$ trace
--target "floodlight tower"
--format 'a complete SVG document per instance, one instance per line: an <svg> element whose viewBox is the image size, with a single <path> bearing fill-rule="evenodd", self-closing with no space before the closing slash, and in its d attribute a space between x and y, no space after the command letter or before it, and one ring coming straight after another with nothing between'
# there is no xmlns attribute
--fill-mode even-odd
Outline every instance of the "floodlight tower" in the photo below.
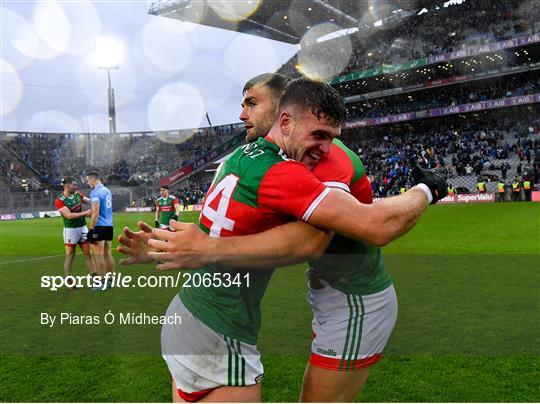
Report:
<svg viewBox="0 0 540 404"><path fill-rule="evenodd" d="M109 129L111 134L116 133L116 118L115 107L114 90L111 83L111 70L115 70L119 69L119 63L123 55L124 48L121 42L114 38L105 36L97 38L95 42L96 58L98 69L102 69L107 70L108 84L108 111Z"/></svg>

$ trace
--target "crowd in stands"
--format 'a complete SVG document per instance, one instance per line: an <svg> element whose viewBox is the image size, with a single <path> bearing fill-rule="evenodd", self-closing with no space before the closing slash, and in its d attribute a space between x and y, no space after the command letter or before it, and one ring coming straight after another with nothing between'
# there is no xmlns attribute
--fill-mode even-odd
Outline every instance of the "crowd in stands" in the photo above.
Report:
<svg viewBox="0 0 540 404"><path fill-rule="evenodd" d="M462 187L463 183L459 178L469 178L473 184L479 177L488 182L506 181L509 186L516 174L520 178L529 177L536 185L540 180L540 115L526 110L506 114L488 113L478 122L471 119L455 122L455 118L441 118L436 121L418 121L414 124L390 129L382 127L372 128L367 134L365 129L345 130L341 137L345 144L360 155L372 184L375 198L399 194L402 188L407 189L413 185L411 174L411 157L424 167L441 169L448 177L451 184L458 188ZM213 173L207 173L203 171L193 176L176 190L171 191L183 202L185 195L197 195L188 199L189 204L200 203L209 187ZM475 192L474 188L469 187L461 191ZM511 168L509 161L513 162Z"/></svg>
<svg viewBox="0 0 540 404"><path fill-rule="evenodd" d="M210 187L214 174L212 171L208 172L203 170L203 171L192 176L186 183L181 185L181 192L187 199L191 204L201 203L206 193Z"/></svg>
<svg viewBox="0 0 540 404"><path fill-rule="evenodd" d="M490 112L491 120L478 122L469 113L464 120L457 116L434 120L414 121L402 125L346 130L342 137L346 144L362 155L367 172L371 175L373 189L376 197L396 194L412 185L409 158L417 159L424 167L440 167L450 178L483 176L487 181L514 180L513 176L532 176L537 184L540 177L540 116L537 105L518 111L514 109L511 113ZM525 0L496 1L479 0L443 7L435 1L427 11L373 28L362 30L349 36L352 42L353 53L347 66L338 76L451 52L477 45L483 45L540 32L540 2ZM540 81L535 70L527 74L504 76L389 96L362 100L348 105L348 119L363 119L536 93L540 91ZM537 46L533 45L478 57L425 66L419 69L338 84L336 88L345 97L452 77L526 65L538 61ZM296 55L278 71L284 74L298 78Z"/></svg>
<svg viewBox="0 0 540 404"><path fill-rule="evenodd" d="M540 179L540 112L535 105L511 110L496 110L483 112L479 118L473 118L472 114L465 115L465 119L457 116L415 121L398 125L343 130L342 141L361 156L371 181L375 196L380 197L397 194L400 190L411 186L410 159L415 157L425 168L439 167L451 179L483 177L486 181L511 180L516 176L530 176L537 185ZM160 162L156 158L156 150L176 150L177 145L161 143L153 148L141 149L137 157L142 156L141 165L134 165L120 158L106 171L109 176L106 181L110 183L114 178L127 178L119 175L134 166L141 170L152 170L155 164L159 167ZM203 171L196 174L172 191L179 199L182 204L190 205L200 203L209 187L212 175ZM34 150L32 137L19 141L12 139L10 146L19 151L23 161L32 161L32 167L42 168L46 161L40 161L27 151ZM22 164L6 160L0 161L0 170L5 180L22 172ZM43 135L34 137L35 144L55 156L59 144ZM191 147L202 146L201 142L190 142ZM206 147L215 146L218 141L214 139ZM38 151L37 156L45 155ZM454 185L461 186L458 180Z"/></svg>
<svg viewBox="0 0 540 404"><path fill-rule="evenodd" d="M109 145L109 155L105 152L92 163L92 168L97 168L110 181L121 181L133 183L149 183L163 177L173 170L190 163L204 155L214 148L227 141L237 133L235 125L225 125L220 127L200 129L186 139L180 142L175 141L174 137L162 135L121 138L117 138L113 145ZM99 135L105 138L109 135Z"/></svg>
<svg viewBox="0 0 540 404"><path fill-rule="evenodd" d="M421 91L407 93L361 101L348 105L348 119L360 119L377 117L441 107L447 107L495 99L532 94L540 92L540 79L536 71L527 74L504 76L487 80L482 80L428 89Z"/></svg>
<svg viewBox="0 0 540 404"><path fill-rule="evenodd" d="M122 150L117 154L123 157L116 160L112 166L105 163L100 168L111 181L144 182L148 183L166 176L170 172L194 161L205 155L210 151L237 135L236 126L227 124L226 128L221 127L201 130L190 138L180 143L171 142L159 137L155 138L131 138L126 146L128 151Z"/></svg>
<svg viewBox="0 0 540 404"><path fill-rule="evenodd" d="M481 72L491 72L516 70L517 66L526 70L531 64L537 63L540 59L540 45L534 44L522 47L503 50L464 59L438 63L407 70L403 70L392 73L381 74L369 79L358 79L333 85L345 97L373 93L391 88L410 87L414 88L421 84L426 85L434 81L466 76L471 78Z"/></svg>
<svg viewBox="0 0 540 404"><path fill-rule="evenodd" d="M62 177L68 175L80 176L92 170L98 170L107 182L125 182L134 185L138 183L149 183L161 178L170 172L201 157L216 147L238 134L239 124L194 130L193 134L176 142L174 136L159 133L153 136L141 135L135 136L118 134L114 135L106 134L63 134L23 133L16 136L4 139L5 144L13 154L14 161L18 159L44 183L58 186ZM12 172L16 166L9 168L7 162L0 166L3 173Z"/></svg>
<svg viewBox="0 0 540 404"><path fill-rule="evenodd" d="M416 159L423 167L440 169L451 179L462 176L485 176L487 181L506 180L509 176L510 166L507 159L520 160L517 175L532 175L536 184L540 178L540 116L529 113L513 117L509 115L501 117L491 113L488 119L477 122L470 120L452 122L452 117L444 120L417 122L415 126L395 127L391 130L381 128L366 136L362 129L348 130L342 136L343 141L361 156L371 180L375 197L399 194L401 188L409 188L413 182L410 173L410 158Z"/></svg>
<svg viewBox="0 0 540 404"><path fill-rule="evenodd" d="M18 157L17 163L24 164L29 170L42 175L45 181L49 178L53 178L57 170L60 157L59 151L59 147L61 143L59 135L50 137L42 134L36 134L31 136L19 136L11 138L6 143L9 148L15 152Z"/></svg>
<svg viewBox="0 0 540 404"><path fill-rule="evenodd" d="M19 163L15 163L15 162L2 159L0 162L0 176L4 185L8 186L13 186L18 184L23 171L23 166Z"/></svg>
<svg viewBox="0 0 540 404"><path fill-rule="evenodd" d="M401 19L397 21L384 24L378 28L373 27L367 30L361 30L351 35L353 52L348 65L339 75L344 75L352 72L363 71L389 64L395 64L424 57L439 55L475 45L481 45L495 42L540 31L540 2L533 0L516 0L502 1L477 0L473 1L465 1L461 4L444 7L435 1L426 12ZM298 76L296 69L297 60L296 56L280 68L281 73L292 76Z"/></svg>
<svg viewBox="0 0 540 404"><path fill-rule="evenodd" d="M410 124L393 127L375 127L368 129L355 129L345 130L341 137L345 144L360 155L372 184L374 195L380 197L398 194L402 188L409 189L413 183L410 171L412 158L425 168L439 168L446 174L455 187L459 188L463 186L462 178L469 178L471 183L482 177L486 182L507 181L508 186L517 174L520 178L528 177L537 185L540 180L540 116L538 108L531 111L526 108L505 113L498 111L485 112L477 121L469 115L459 122L453 117L419 121ZM212 174L204 171L193 176L174 193L179 196L194 191L198 192L200 202L210 185ZM475 192L470 186L462 191Z"/></svg>
<svg viewBox="0 0 540 404"><path fill-rule="evenodd" d="M388 29L382 29L368 37L362 34L354 36L356 52L346 70L342 74L369 69L387 64L394 64L423 57L439 55L475 45L481 45L535 32L535 25L539 20L540 8L537 2L517 0L502 2L480 0L447 7L433 7L426 13L410 17L402 24L398 23Z"/></svg>

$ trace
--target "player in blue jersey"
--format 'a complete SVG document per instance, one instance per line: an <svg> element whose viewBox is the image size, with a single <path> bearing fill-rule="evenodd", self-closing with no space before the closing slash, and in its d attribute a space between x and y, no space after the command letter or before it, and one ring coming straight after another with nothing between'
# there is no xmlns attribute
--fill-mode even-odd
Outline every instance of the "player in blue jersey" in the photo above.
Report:
<svg viewBox="0 0 540 404"><path fill-rule="evenodd" d="M112 195L108 188L103 185L97 172L89 172L86 178L88 186L93 189L90 194L91 212L92 210L87 239L91 243L92 252L94 256L96 265L96 270L99 276L104 277L109 272L114 274L114 261L111 250L111 243L113 236L113 220Z"/></svg>

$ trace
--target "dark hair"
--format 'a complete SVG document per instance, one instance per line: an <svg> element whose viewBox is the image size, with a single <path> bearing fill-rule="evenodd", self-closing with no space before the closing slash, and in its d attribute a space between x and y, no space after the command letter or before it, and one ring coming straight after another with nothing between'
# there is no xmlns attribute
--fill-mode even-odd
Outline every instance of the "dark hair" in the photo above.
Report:
<svg viewBox="0 0 540 404"><path fill-rule="evenodd" d="M74 177L68 176L66 177L64 177L61 182L63 186L64 185L70 184L76 181Z"/></svg>
<svg viewBox="0 0 540 404"><path fill-rule="evenodd" d="M100 178L99 173L96 171L92 171L86 174L88 175L86 176L94 178L95 180L99 180Z"/></svg>
<svg viewBox="0 0 540 404"><path fill-rule="evenodd" d="M310 110L318 119L325 118L335 127L340 126L345 120L347 111L339 93L328 84L310 80L302 77L291 81L287 85L280 100L279 107L280 113L286 106L295 105Z"/></svg>
<svg viewBox="0 0 540 404"><path fill-rule="evenodd" d="M273 91L276 95L281 96L286 86L291 80L290 78L286 76L279 73L264 73L250 79L250 80L246 82L242 91L242 94L244 94L250 89L256 85L263 85L267 87Z"/></svg>
<svg viewBox="0 0 540 404"><path fill-rule="evenodd" d="M164 189L169 190L169 187L166 185L162 185L164 186L160 186L160 189Z"/></svg>

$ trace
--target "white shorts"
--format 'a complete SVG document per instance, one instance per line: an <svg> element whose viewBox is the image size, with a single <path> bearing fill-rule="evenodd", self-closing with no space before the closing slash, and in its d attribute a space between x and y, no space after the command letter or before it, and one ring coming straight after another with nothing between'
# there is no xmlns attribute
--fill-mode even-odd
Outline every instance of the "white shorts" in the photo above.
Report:
<svg viewBox="0 0 540 404"><path fill-rule="evenodd" d="M192 393L224 386L247 386L257 384L262 380L264 371L260 358L260 354L256 346L247 344L218 333L213 330L193 316L176 295L171 302L167 310L166 316L181 316L181 324L164 324L161 333L161 341L162 355L175 382L178 389L185 393Z"/></svg>
<svg viewBox="0 0 540 404"><path fill-rule="evenodd" d="M310 359L310 365L338 371L347 371L369 366L378 361L394 327L397 317L397 298L393 285L378 293L365 295L346 294L330 286L324 280L320 280L323 289L310 289L308 293L308 301L312 309L314 317L312 323L313 338Z"/></svg>
<svg viewBox="0 0 540 404"><path fill-rule="evenodd" d="M68 228L64 227L63 231L64 245L69 246L75 246L82 243L87 242L87 236L88 230L86 224L85 226L74 228Z"/></svg>

